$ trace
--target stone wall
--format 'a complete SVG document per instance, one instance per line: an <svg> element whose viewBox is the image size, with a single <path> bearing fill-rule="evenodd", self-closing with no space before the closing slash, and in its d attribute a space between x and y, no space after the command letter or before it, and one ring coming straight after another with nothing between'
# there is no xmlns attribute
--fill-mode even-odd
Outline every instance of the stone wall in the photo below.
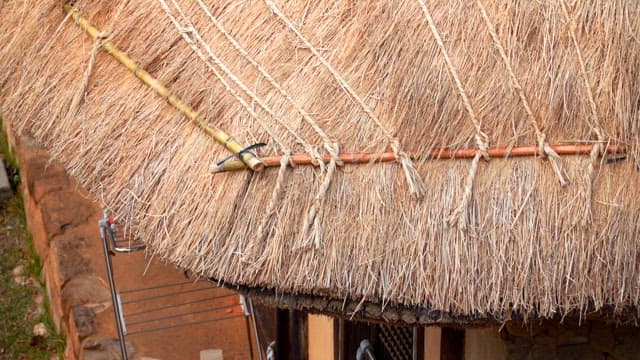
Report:
<svg viewBox="0 0 640 360"><path fill-rule="evenodd" d="M526 324L516 323L508 323L499 333L507 348L507 359L525 359L529 360L544 359L640 359L640 328L627 325L619 326L615 324L600 320L586 320L581 323L574 319L564 320L561 325L558 321L548 320Z"/></svg>
<svg viewBox="0 0 640 360"><path fill-rule="evenodd" d="M58 330L67 336L65 359L115 359L119 358L118 344L112 340L115 327L111 310L111 299L108 286L104 279L104 268L100 243L96 238L97 232L96 227L99 209L67 175L61 165L50 160L46 151L28 138L14 138L8 134L19 165L27 224L32 236L34 246L43 263L42 273L50 302L52 318ZM135 350L131 343L130 354L135 358Z"/></svg>

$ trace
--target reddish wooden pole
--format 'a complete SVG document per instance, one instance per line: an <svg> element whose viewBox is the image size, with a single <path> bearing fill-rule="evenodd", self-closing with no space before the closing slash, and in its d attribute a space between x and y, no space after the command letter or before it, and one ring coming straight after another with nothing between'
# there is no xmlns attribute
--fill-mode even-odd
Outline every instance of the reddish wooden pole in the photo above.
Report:
<svg viewBox="0 0 640 360"><path fill-rule="evenodd" d="M385 162L391 162L396 160L393 152L385 152L383 153L342 153L338 156L346 164L361 164ZM505 147L491 148L488 151L490 157L495 158L526 157L527 156L540 156L539 148L535 146L522 146L509 149ZM417 156L412 156L413 160L440 159L469 159L474 157L479 149L473 149L452 150L438 149L433 149L427 157ZM550 145L558 155L588 155L592 151L593 145ZM217 172L241 170L245 168L244 164L238 159L233 159L221 164L212 169L213 172ZM296 165L314 165L311 156L307 154L297 154L291 156L290 161ZM266 167L273 167L280 166L281 156L262 157L261 159ZM608 145L605 151L606 154L624 154L626 150L623 145ZM324 154L323 158L325 162L329 162L331 158L328 154Z"/></svg>

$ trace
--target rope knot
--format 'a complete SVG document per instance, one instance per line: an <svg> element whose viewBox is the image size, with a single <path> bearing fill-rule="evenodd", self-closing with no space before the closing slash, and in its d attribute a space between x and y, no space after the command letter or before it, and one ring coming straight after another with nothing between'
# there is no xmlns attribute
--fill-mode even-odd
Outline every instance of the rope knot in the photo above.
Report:
<svg viewBox="0 0 640 360"><path fill-rule="evenodd" d="M343 166L344 164L345 163L341 160L339 156L340 152L340 146L338 142L336 141L332 141L330 142L326 142L323 144L325 149L336 163L337 166Z"/></svg>
<svg viewBox="0 0 640 360"><path fill-rule="evenodd" d="M315 166L320 167L321 171L325 171L325 163L323 158L316 147L310 144L306 143L304 144L306 152L310 154L312 164Z"/></svg>
<svg viewBox="0 0 640 360"><path fill-rule="evenodd" d="M487 134L482 131L478 131L478 132L475 136L476 144L479 150L478 151L483 159L486 161L490 161L490 156L488 151L489 147L489 139Z"/></svg>
<svg viewBox="0 0 640 360"><path fill-rule="evenodd" d="M401 164L407 182L411 193L415 199L422 199L426 193L426 188L417 170L408 154L401 150L399 141L394 137L391 141L390 145L393 151L396 161Z"/></svg>
<svg viewBox="0 0 640 360"><path fill-rule="evenodd" d="M545 134L539 134L537 135L538 145L538 149L539 155L543 160L547 160L547 159L549 155L547 152L546 148L547 148L546 138ZM552 150L554 153L556 152Z"/></svg>

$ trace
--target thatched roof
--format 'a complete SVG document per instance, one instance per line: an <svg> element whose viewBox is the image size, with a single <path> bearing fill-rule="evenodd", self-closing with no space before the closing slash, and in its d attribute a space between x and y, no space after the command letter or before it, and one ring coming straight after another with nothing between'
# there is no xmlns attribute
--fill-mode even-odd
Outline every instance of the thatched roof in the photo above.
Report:
<svg viewBox="0 0 640 360"><path fill-rule="evenodd" d="M501 318L513 311L526 315L551 316L573 310L636 307L640 300L640 175L635 166L640 160L640 1L421 1L248 1L162 1L77 1L76 8L105 33L94 42L61 11L61 1L7 0L0 3L0 87L2 116L20 133L29 133L48 147L75 177L125 225L126 235L144 240L152 254L198 274L241 286L258 287L286 293L441 310L456 316L477 314ZM223 129L245 145L263 142L269 145L255 151L259 157L326 152L331 160L321 166L280 167L211 174L210 166L230 153L148 88L109 55L95 49L110 40L201 113L209 125ZM397 162L339 166L339 153L392 153ZM443 150L480 149L472 159L431 159L424 155ZM589 145L590 155L557 155L552 144ZM543 156L509 158L508 149L533 145ZM625 148L626 160L612 162L606 150L610 144ZM483 160L483 150L506 147L507 155Z"/></svg>

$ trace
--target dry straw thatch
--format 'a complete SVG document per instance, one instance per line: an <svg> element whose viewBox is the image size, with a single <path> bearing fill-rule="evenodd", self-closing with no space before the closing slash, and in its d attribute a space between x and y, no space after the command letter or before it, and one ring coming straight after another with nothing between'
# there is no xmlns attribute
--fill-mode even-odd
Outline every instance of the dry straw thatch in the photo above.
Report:
<svg viewBox="0 0 640 360"><path fill-rule="evenodd" d="M610 307L619 312L640 303L640 175L635 167L640 160L640 1L539 1L465 0L443 1L204 1L200 0L78 1L74 6L105 32L94 42L61 11L61 1L7 0L0 3L0 108L17 132L30 134L47 146L75 177L124 223L127 236L143 238L153 254L199 274L243 286L268 288L280 292L438 309L457 317L472 314L504 318L512 312L540 316ZM265 141L259 156L282 156L281 166L255 173L248 171L211 174L209 166L229 153L157 96L100 48L105 41L112 41L204 116L212 127L222 128L246 145ZM392 152L397 163L344 165L339 154ZM541 157L487 159L491 147L536 146ZM441 150L478 149L471 160L431 160L419 155ZM590 155L557 155L551 144L592 145ZM627 161L607 162L607 145L625 147ZM286 166L291 155L305 152L318 166Z"/></svg>

